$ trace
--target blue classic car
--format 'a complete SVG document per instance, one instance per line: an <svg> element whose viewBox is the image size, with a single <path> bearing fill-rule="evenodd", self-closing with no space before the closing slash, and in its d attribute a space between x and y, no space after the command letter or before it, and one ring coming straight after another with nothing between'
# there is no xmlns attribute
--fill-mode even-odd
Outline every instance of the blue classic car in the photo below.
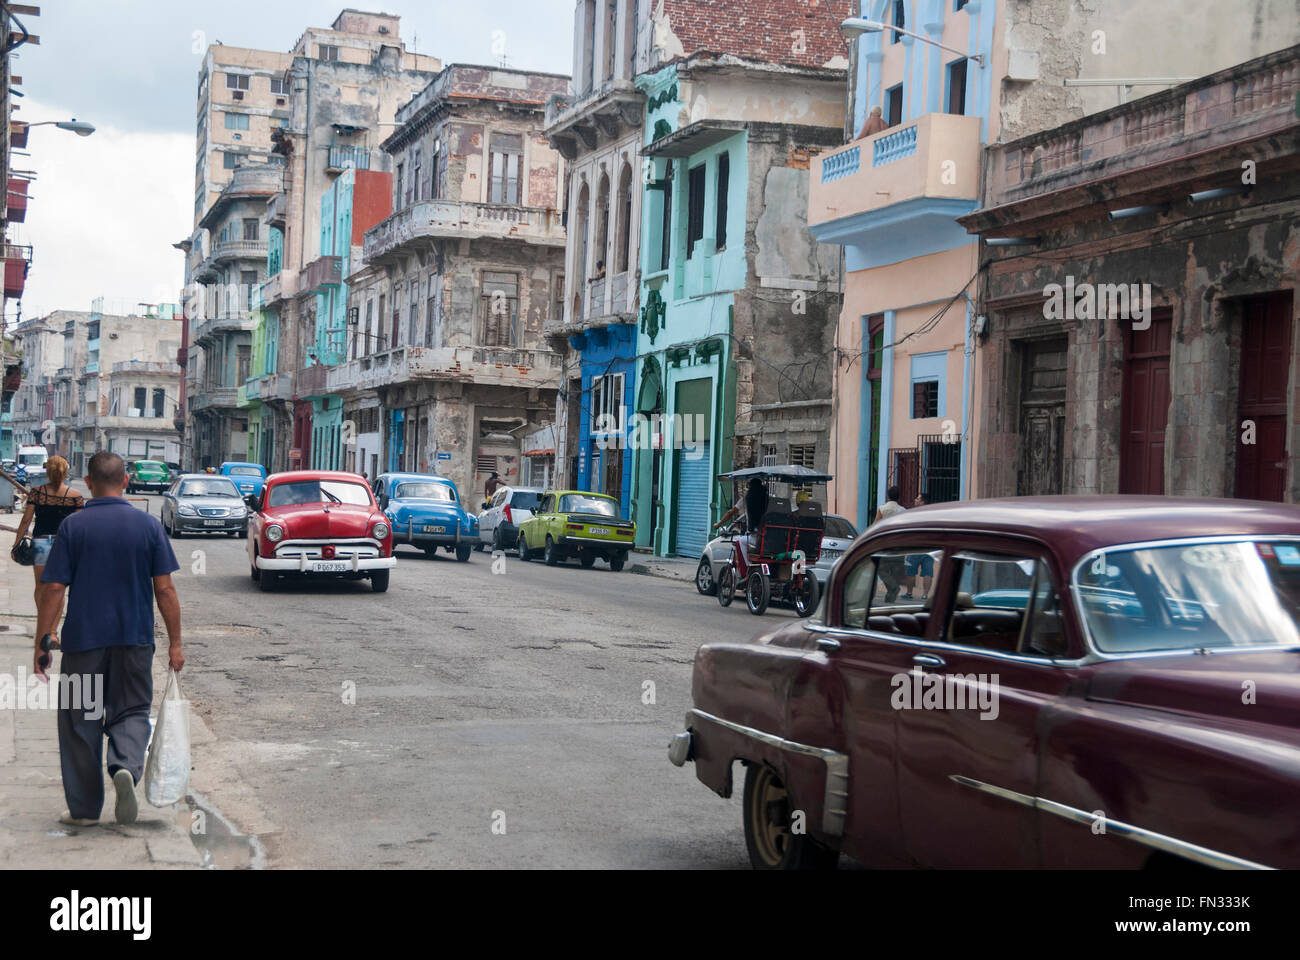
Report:
<svg viewBox="0 0 1300 960"><path fill-rule="evenodd" d="M260 497L267 473L264 467L257 463L229 461L221 464L219 471L221 475L229 476L236 486L241 496L246 498L250 495Z"/></svg>
<svg viewBox="0 0 1300 960"><path fill-rule="evenodd" d="M408 544L424 550L432 558L439 547L455 553L458 561L467 562L478 539L477 518L465 511L454 482L442 476L408 473L383 474L375 481L374 492L380 507L387 515L392 527L394 544Z"/></svg>

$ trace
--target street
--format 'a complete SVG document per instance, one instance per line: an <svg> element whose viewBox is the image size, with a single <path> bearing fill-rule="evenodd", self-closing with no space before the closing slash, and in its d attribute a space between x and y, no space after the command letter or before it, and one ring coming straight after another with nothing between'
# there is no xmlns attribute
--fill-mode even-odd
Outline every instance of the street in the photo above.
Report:
<svg viewBox="0 0 1300 960"><path fill-rule="evenodd" d="M219 536L175 539L186 651L185 691L217 740L195 748L195 785L222 814L259 836L269 867L670 867L747 867L738 796L726 802L666 759L666 746L690 706L690 668L696 647L710 640L742 640L792 612L774 608L760 621L738 604L724 610L686 583L569 564L555 568L506 556L503 573L493 574L490 554L476 552L466 564L401 548L388 593L374 594L367 583L290 584L266 595L250 580L245 541ZM354 684L355 705L344 702Z"/></svg>

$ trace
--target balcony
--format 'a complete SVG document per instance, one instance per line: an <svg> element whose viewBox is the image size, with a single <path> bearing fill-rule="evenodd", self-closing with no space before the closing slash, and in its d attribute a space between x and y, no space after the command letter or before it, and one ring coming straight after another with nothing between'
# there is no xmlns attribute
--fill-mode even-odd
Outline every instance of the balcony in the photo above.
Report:
<svg viewBox="0 0 1300 960"><path fill-rule="evenodd" d="M198 345L222 335L253 331L257 325L257 319L247 312L228 312L210 316L198 316L192 321L191 338L193 344Z"/></svg>
<svg viewBox="0 0 1300 960"><path fill-rule="evenodd" d="M285 192L278 192L268 201L264 218L267 225L283 232L286 225L287 195Z"/></svg>
<svg viewBox="0 0 1300 960"><path fill-rule="evenodd" d="M12 177L8 179L7 198L7 221L12 222L24 222L28 201L27 190L28 180L21 178Z"/></svg>
<svg viewBox="0 0 1300 960"><path fill-rule="evenodd" d="M308 264L300 274L299 293L322 293L333 287L338 287L342 282L342 261L340 256L322 256Z"/></svg>
<svg viewBox="0 0 1300 960"><path fill-rule="evenodd" d="M365 261L392 262L398 252L422 245L420 241L444 238L455 239L492 239L515 240L530 244L557 247L565 246L565 231L558 211L514 205L432 200L413 204L390 216L365 234L364 257Z"/></svg>
<svg viewBox="0 0 1300 960"><path fill-rule="evenodd" d="M32 247L28 245L4 244L4 295L9 298L20 298L25 288L25 282L32 257Z"/></svg>
<svg viewBox="0 0 1300 960"><path fill-rule="evenodd" d="M981 155L981 121L978 117L933 113L814 157L810 170L809 225L813 236L821 242L843 244L851 248L846 264L850 270L896 262L964 243L954 218L970 212L978 204Z"/></svg>
<svg viewBox="0 0 1300 960"><path fill-rule="evenodd" d="M261 303L264 308L274 308L282 301L292 298L295 294L295 285L285 283L283 272L277 272L262 283L260 290Z"/></svg>
<svg viewBox="0 0 1300 960"><path fill-rule="evenodd" d="M236 408L237 390L234 386L213 388L205 387L198 390L189 396L188 400L190 412L195 412L215 408Z"/></svg>
<svg viewBox="0 0 1300 960"><path fill-rule="evenodd" d="M352 168L363 170L370 170L370 152L368 148L344 145L331 145L328 150L327 167L327 172L340 173L345 169Z"/></svg>
<svg viewBox="0 0 1300 960"><path fill-rule="evenodd" d="M561 374L561 355L550 351L477 346L436 348L404 347L364 357L327 369L326 388L331 394L354 390L372 390L381 386L422 379L439 380L525 388L554 388Z"/></svg>
<svg viewBox="0 0 1300 960"><path fill-rule="evenodd" d="M545 118L545 132L552 145L568 160L573 161L580 153L595 149L603 136L614 141L641 127L644 121L645 95L631 80L617 78L604 81L600 86L577 95L561 94L552 96L546 105Z"/></svg>
<svg viewBox="0 0 1300 960"><path fill-rule="evenodd" d="M219 240L213 241L209 257L214 263L218 263L235 260L255 260L266 263L268 243L264 240L233 239L224 241Z"/></svg>
<svg viewBox="0 0 1300 960"><path fill-rule="evenodd" d="M266 374L249 378L242 387L245 400L249 402L258 401L287 400L292 398L292 375L286 371L281 373Z"/></svg>

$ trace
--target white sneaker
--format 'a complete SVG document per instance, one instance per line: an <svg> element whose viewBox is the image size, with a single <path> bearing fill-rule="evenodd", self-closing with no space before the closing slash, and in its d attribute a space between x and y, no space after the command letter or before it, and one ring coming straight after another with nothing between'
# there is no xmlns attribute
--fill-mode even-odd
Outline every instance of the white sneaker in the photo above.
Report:
<svg viewBox="0 0 1300 960"><path fill-rule="evenodd" d="M114 813L116 822L120 824L132 824L137 819L138 809L134 780L130 772L124 769L119 769L113 776L113 783L117 796Z"/></svg>
<svg viewBox="0 0 1300 960"><path fill-rule="evenodd" d="M99 821L97 818L77 818L72 816L68 810L64 810L62 814L59 818L59 822L66 825L82 827L98 825Z"/></svg>

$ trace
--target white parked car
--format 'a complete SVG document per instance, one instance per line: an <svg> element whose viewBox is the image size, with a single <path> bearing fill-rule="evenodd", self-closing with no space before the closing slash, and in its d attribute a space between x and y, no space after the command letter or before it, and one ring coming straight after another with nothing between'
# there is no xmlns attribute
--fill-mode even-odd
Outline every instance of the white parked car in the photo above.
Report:
<svg viewBox="0 0 1300 960"><path fill-rule="evenodd" d="M488 508L478 515L478 530L481 543L495 550L503 550L513 547L517 541L519 525L532 516L539 505L544 491L541 487L510 487L502 486L495 491Z"/></svg>
<svg viewBox="0 0 1300 960"><path fill-rule="evenodd" d="M842 516L828 514L824 516L825 528L821 546L821 554L816 564L810 568L818 581L819 587L824 587L836 560L848 549L858 534L852 523ZM731 555L733 541L740 529L740 524L736 523L706 545L698 566L695 580L698 592L707 595L716 595L720 574Z"/></svg>

